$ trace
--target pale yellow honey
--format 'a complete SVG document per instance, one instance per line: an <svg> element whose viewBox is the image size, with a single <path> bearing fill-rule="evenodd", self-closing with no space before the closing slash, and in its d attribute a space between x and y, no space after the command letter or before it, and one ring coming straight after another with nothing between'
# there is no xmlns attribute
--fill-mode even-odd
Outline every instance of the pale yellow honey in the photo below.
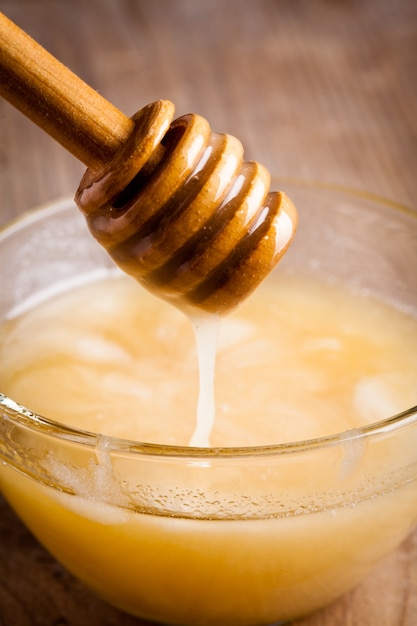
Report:
<svg viewBox="0 0 417 626"><path fill-rule="evenodd" d="M417 492L414 469L417 434L405 435L403 445L393 445L389 437L379 443L347 441L346 445L315 453L305 466L283 456L278 467L271 456L249 471L250 458L230 466L209 458L194 462L192 471L177 461L165 468L163 459L151 470L146 460L132 467L131 481L141 497L156 489L155 514L132 510L128 496L118 496L116 475L124 471L126 459L110 460L105 437L91 465L79 472L56 453L44 455L49 474L66 483L68 494L40 484L5 464L0 467L0 488L34 533L67 567L109 601L130 612L159 622L197 626L239 626L267 623L306 614L328 603L356 583L379 558L399 543L417 521ZM412 317L369 298L295 277L281 276L279 281L268 283L233 315L223 320L218 343L215 385L216 414L210 442L215 446L241 446L279 443L327 435L386 418L415 404L417 373L417 322ZM116 278L61 295L4 324L0 332L0 390L35 412L83 429L144 441L186 445L195 429L198 375L195 341L189 320L176 310L146 294L127 278ZM252 494L240 512L239 492ZM281 497L284 514L274 505ZM176 513L164 515L164 506Z"/></svg>
<svg viewBox="0 0 417 626"><path fill-rule="evenodd" d="M379 302L309 280L281 275L280 280L268 282L234 314L222 320L217 347L215 387L216 416L210 442L212 446L264 445L317 437L342 431L386 418L415 404L417 387L417 320ZM59 296L0 327L0 390L33 411L52 419L93 432L150 442L187 445L195 426L198 391L198 367L195 340L190 322L183 314L139 288L130 278L114 278Z"/></svg>

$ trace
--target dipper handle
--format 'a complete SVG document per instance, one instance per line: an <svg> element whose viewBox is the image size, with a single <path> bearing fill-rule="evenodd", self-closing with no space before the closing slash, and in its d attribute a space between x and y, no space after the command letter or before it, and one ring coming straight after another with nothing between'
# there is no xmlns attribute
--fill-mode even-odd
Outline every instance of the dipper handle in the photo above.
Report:
<svg viewBox="0 0 417 626"><path fill-rule="evenodd" d="M52 137L84 164L93 169L109 161L126 142L134 127L134 122L115 107L61 63L2 13L0 13L0 94L14 106Z"/></svg>
<svg viewBox="0 0 417 626"><path fill-rule="evenodd" d="M184 310L190 308L221 315L233 309L250 294L269 273L285 252L293 238L297 222L296 209L283 192L269 192L270 176L266 168L255 162L244 162L242 144L231 135L214 133L205 119L195 114L186 115L173 121L174 108L171 102L163 100L147 105L129 119L0 13L0 94L88 166L75 197L93 235L121 268L159 296L165 298Z"/></svg>

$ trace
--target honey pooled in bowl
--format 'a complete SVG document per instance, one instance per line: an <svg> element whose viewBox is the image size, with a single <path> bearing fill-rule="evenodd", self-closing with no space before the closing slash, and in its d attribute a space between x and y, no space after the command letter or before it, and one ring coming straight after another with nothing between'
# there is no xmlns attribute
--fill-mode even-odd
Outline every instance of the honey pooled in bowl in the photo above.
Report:
<svg viewBox="0 0 417 626"><path fill-rule="evenodd" d="M279 280L268 279L249 300L230 316L222 319L217 345L215 383L215 420L206 445L215 446L240 446L269 445L324 436L387 418L415 404L415 382L417 378L417 320L381 302L306 278L280 274ZM196 428L196 408L199 390L198 365L195 340L189 320L180 312L141 289L130 278L116 276L61 294L6 322L0 329L0 389L19 403L42 415L74 427L113 436L161 444L188 445Z"/></svg>

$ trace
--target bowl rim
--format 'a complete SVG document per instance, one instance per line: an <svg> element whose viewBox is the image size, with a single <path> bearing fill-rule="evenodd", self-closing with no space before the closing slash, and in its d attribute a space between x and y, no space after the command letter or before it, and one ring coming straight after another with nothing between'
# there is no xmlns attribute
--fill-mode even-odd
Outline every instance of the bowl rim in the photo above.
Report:
<svg viewBox="0 0 417 626"><path fill-rule="evenodd" d="M15 426L19 426L72 443L90 448L96 448L99 441L106 440L106 450L126 454L166 457L189 457L195 460L220 457L231 458L293 454L337 446L353 440L383 436L409 427L417 422L417 405L409 408L394 415L363 426L324 436L291 442L252 446L198 447L151 443L115 437L71 427L36 413L0 392L0 418ZM406 206L371 193L358 190L347 186L317 181L311 181L287 177L272 177L273 184L291 185L307 189L329 191L355 197L364 201L370 201L401 212L417 220L417 211ZM24 212L15 218L0 226L0 241L14 232L36 221L47 214L51 214L67 209L70 204L76 207L74 199L70 196L64 196L39 205Z"/></svg>
<svg viewBox="0 0 417 626"><path fill-rule="evenodd" d="M417 405L382 420L357 428L350 429L330 435L292 442L267 445L232 447L198 447L151 443L115 437L71 427L40 415L0 393L0 419L4 420L16 427L20 427L70 443L94 449L104 441L107 452L170 458L175 457L186 457L194 459L220 458L235 458L293 455L343 445L353 441L386 436L407 428L417 423Z"/></svg>

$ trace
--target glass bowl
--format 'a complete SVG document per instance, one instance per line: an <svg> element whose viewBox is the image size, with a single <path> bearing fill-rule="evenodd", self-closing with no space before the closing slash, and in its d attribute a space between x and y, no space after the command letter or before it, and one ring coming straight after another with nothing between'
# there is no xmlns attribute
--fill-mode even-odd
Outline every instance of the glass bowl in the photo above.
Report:
<svg viewBox="0 0 417 626"><path fill-rule="evenodd" d="M114 606L145 619L166 624L247 626L286 621L314 612L355 586L383 556L400 544L417 522L417 406L365 427L317 439L263 447L194 449L123 440L72 429L17 404L13 399L0 394L0 488L11 505L42 544L76 576ZM378 198L326 185L279 181L300 211L300 227L294 243L276 271L295 272L343 283L392 303L417 316L417 214ZM72 200L65 199L29 213L0 232L0 265L3 271L0 322L56 292L113 272L113 262L91 237Z"/></svg>

